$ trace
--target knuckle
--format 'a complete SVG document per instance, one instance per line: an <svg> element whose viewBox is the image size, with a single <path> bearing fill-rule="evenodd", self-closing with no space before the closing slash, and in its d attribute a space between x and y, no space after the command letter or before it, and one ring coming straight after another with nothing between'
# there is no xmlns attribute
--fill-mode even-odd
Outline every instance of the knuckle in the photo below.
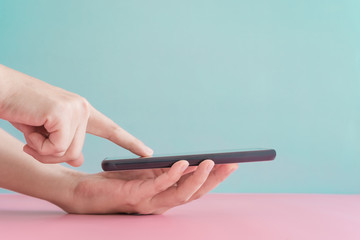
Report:
<svg viewBox="0 0 360 240"><path fill-rule="evenodd" d="M36 147L35 145L34 151L35 149L36 153L42 156L44 156L50 153L47 152L49 151L44 151L46 150L40 147ZM50 154L52 154L51 152Z"/></svg>
<svg viewBox="0 0 360 240"><path fill-rule="evenodd" d="M157 193L165 191L167 188L168 187L161 183L155 183L155 187L153 188L155 188L155 192L157 192Z"/></svg>
<svg viewBox="0 0 360 240"><path fill-rule="evenodd" d="M64 101L60 101L55 103L53 108L52 109L54 114L57 114L55 115L60 116L67 112L72 108L72 104L68 99L64 99Z"/></svg>
<svg viewBox="0 0 360 240"><path fill-rule="evenodd" d="M178 175L174 174L169 174L168 172L166 173L168 178L168 182L175 183L178 181L179 177Z"/></svg>
<svg viewBox="0 0 360 240"><path fill-rule="evenodd" d="M44 116L47 120L47 128L51 128L50 129L54 127L54 124L59 124L63 123L64 117L68 115L71 110L71 104L69 104L65 101L59 102L61 101L53 103L52 102L50 110L46 113L46 116Z"/></svg>
<svg viewBox="0 0 360 240"><path fill-rule="evenodd" d="M205 179L204 177L199 178L201 177L197 178L193 180L193 186L200 186L204 183Z"/></svg>
<svg viewBox="0 0 360 240"><path fill-rule="evenodd" d="M66 96L60 101L52 102L51 105L52 114L62 115L65 113L74 111L77 112L81 111L89 114L90 112L90 105L88 101L85 98L75 94L74 95Z"/></svg>
<svg viewBox="0 0 360 240"><path fill-rule="evenodd" d="M200 198L201 196L201 194L195 194L192 196L192 200L196 200Z"/></svg>
<svg viewBox="0 0 360 240"><path fill-rule="evenodd" d="M55 157L62 156L65 154L61 151L58 151L56 148L56 146L52 147L45 147L47 148L42 147L38 147L36 151L37 151L38 154L42 156L51 156Z"/></svg>
<svg viewBox="0 0 360 240"><path fill-rule="evenodd" d="M55 157L63 157L65 154L65 152L58 152L54 151L56 152L52 155Z"/></svg>
<svg viewBox="0 0 360 240"><path fill-rule="evenodd" d="M60 157L64 156L67 150L68 146L64 143L60 143L55 145L54 144L53 153L57 155L56 156Z"/></svg>
<svg viewBox="0 0 360 240"><path fill-rule="evenodd" d="M79 96L78 99L78 106L81 110L82 111L88 115L89 115L90 111L90 105L88 101L83 97Z"/></svg>

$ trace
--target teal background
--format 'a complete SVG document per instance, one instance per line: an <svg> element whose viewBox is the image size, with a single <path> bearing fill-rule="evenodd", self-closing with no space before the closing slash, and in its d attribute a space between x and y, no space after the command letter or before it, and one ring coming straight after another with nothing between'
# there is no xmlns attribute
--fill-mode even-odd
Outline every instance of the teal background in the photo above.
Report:
<svg viewBox="0 0 360 240"><path fill-rule="evenodd" d="M294 1L276 0L234 1L171 1L167 0L141 1L28 1L0 0L0 63L86 97L95 107L154 149L157 154L169 154L257 147L276 148L278 155L274 162L240 164L240 169L213 191L218 192L354 193L360 193L360 3L356 0L316 0ZM88 135L84 148L85 164L78 169L88 172L100 172L100 161L107 156L130 156L128 152L103 139ZM20 139L21 135L5 121L0 121L0 127L4 128Z"/></svg>

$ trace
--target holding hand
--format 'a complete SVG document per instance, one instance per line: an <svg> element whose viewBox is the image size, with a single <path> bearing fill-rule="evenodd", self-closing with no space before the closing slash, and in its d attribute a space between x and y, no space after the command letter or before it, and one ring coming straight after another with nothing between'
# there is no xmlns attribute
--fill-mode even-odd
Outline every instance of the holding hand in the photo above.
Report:
<svg viewBox="0 0 360 240"><path fill-rule="evenodd" d="M57 205L69 213L96 214L123 213L160 214L174 207L199 198L214 188L234 171L238 168L237 164L214 165L213 161L205 160L197 167L188 167L188 162L184 160L176 162L171 168L121 171L115 172L103 172L95 174L87 174L56 164L42 164L20 150L24 147L21 142L0 129L0 141L8 144L0 144L0 187L49 201Z"/></svg>
<svg viewBox="0 0 360 240"><path fill-rule="evenodd" d="M169 169L132 170L115 172L106 172L90 175L85 175L77 180L72 196L68 204L57 204L69 213L128 213L151 214L161 214L173 207L186 203L199 198L214 188L234 171L237 169L237 164L232 164L214 165L214 162L210 160L205 160L197 167L188 167L188 161L182 160L177 162Z"/></svg>

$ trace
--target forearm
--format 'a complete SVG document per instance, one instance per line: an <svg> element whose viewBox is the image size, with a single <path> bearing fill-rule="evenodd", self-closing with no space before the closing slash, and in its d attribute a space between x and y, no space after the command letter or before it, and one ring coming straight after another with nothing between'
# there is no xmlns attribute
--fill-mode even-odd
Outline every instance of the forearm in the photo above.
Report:
<svg viewBox="0 0 360 240"><path fill-rule="evenodd" d="M4 108L3 106L5 103L6 97L7 99L7 95L9 92L10 88L9 84L10 86L9 80L7 74L7 68L4 66L0 64L0 119L1 117L2 109Z"/></svg>
<svg viewBox="0 0 360 240"><path fill-rule="evenodd" d="M23 143L8 134L4 130L0 129L0 187L49 201L60 206L71 201L73 191L77 179L82 176L82 173L66 168L60 165L53 164L49 165L41 163L22 151Z"/></svg>
<svg viewBox="0 0 360 240"><path fill-rule="evenodd" d="M28 87L31 87L31 81L32 77L7 67L1 64L0 65L0 118L8 120L6 115L7 115L5 110L11 102L15 99L17 95L21 94L25 90L20 87L28 85Z"/></svg>
<svg viewBox="0 0 360 240"><path fill-rule="evenodd" d="M23 94L27 92L27 89L40 88L34 84L35 82L43 84L41 81L34 78L25 74L0 64L0 118L7 120L9 120L9 115L7 110L12 104L15 100L19 101L19 95L21 100Z"/></svg>

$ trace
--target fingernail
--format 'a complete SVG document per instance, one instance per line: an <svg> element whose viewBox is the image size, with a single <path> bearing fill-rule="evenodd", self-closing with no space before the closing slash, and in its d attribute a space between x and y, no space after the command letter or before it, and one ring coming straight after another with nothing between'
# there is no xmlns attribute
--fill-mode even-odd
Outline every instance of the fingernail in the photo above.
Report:
<svg viewBox="0 0 360 240"><path fill-rule="evenodd" d="M145 153L150 156L153 155L154 151L150 148L146 146L145 147Z"/></svg>
<svg viewBox="0 0 360 240"><path fill-rule="evenodd" d="M188 168L189 164L187 161L186 164L185 162L181 168L181 172L183 172Z"/></svg>
<svg viewBox="0 0 360 240"><path fill-rule="evenodd" d="M214 163L212 162L210 163L209 163L206 169L209 173L213 168L214 166Z"/></svg>

